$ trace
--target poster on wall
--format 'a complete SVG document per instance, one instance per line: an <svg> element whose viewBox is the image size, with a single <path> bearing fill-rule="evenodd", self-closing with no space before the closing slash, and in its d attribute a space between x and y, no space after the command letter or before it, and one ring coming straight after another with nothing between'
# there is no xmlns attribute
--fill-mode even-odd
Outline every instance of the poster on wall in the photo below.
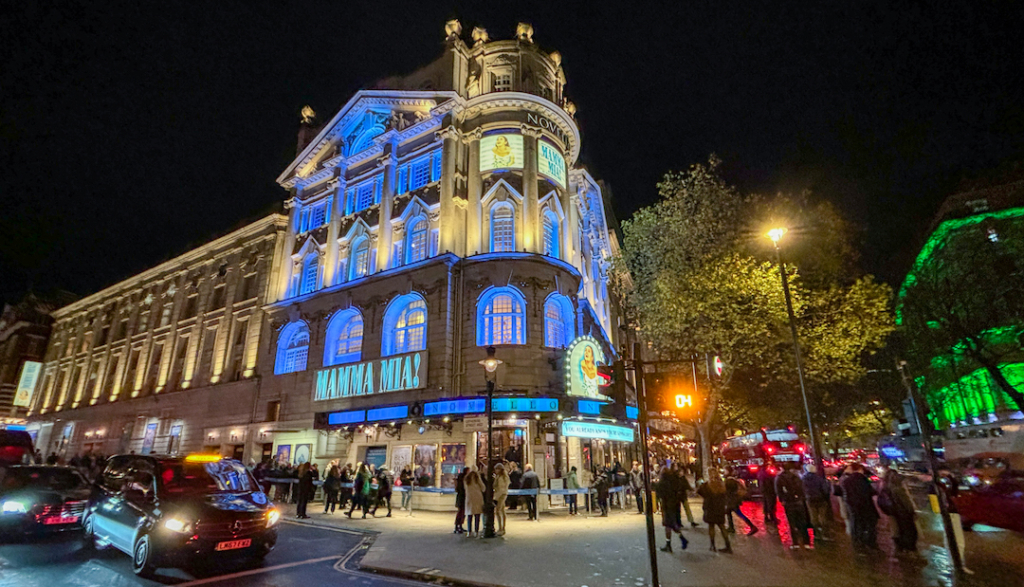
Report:
<svg viewBox="0 0 1024 587"><path fill-rule="evenodd" d="M552 180L562 188L566 188L566 163L564 158L557 148L549 143L542 141L538 141L537 145L538 161L538 173Z"/></svg>
<svg viewBox="0 0 1024 587"><path fill-rule="evenodd" d="M370 446L372 447L367 447L364 462L367 466L372 465L378 469L386 464L387 448L386 446Z"/></svg>
<svg viewBox="0 0 1024 587"><path fill-rule="evenodd" d="M22 369L15 392L13 405L17 407L29 407L32 399L41 368L41 363L33 361L24 361Z"/></svg>
<svg viewBox="0 0 1024 587"><path fill-rule="evenodd" d="M481 137L479 158L480 162L479 169L482 172L494 169L523 169L523 137L518 134L500 134Z"/></svg>
<svg viewBox="0 0 1024 587"><path fill-rule="evenodd" d="M566 391L567 395L610 401L609 397L600 393L600 380L597 367L605 364L605 356L597 340L589 336L582 336L573 341L570 345L565 355Z"/></svg>
<svg viewBox="0 0 1024 587"><path fill-rule="evenodd" d="M146 425L141 454L151 454L155 440L158 424L159 423L153 422Z"/></svg>
<svg viewBox="0 0 1024 587"><path fill-rule="evenodd" d="M436 454L437 446L433 444L427 445L415 445L414 476L419 486L434 486L434 482L436 477Z"/></svg>
<svg viewBox="0 0 1024 587"><path fill-rule="evenodd" d="M294 459L294 464L297 465L304 463L310 462L311 458L311 444L299 444L295 446Z"/></svg>
<svg viewBox="0 0 1024 587"><path fill-rule="evenodd" d="M441 444L441 488L455 488L458 475L465 466L466 458L466 445L463 443Z"/></svg>
<svg viewBox="0 0 1024 587"><path fill-rule="evenodd" d="M410 465L412 461L412 446L397 446L392 449L391 469L397 476L403 469L406 465Z"/></svg>
<svg viewBox="0 0 1024 587"><path fill-rule="evenodd" d="M278 445L276 449L275 458L275 462L284 465L290 464L291 460L291 445Z"/></svg>

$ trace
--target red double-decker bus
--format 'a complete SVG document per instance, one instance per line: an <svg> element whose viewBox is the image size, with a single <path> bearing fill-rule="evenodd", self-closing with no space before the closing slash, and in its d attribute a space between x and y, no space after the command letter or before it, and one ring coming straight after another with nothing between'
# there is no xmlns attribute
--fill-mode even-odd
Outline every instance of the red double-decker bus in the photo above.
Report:
<svg viewBox="0 0 1024 587"><path fill-rule="evenodd" d="M721 445L720 450L723 461L735 470L738 477L744 480L748 490L748 496L760 495L760 490L757 478L762 467L768 467L771 474L776 474L784 462L792 462L801 464L809 454L808 445L792 428L772 430L762 429L753 433L727 438Z"/></svg>

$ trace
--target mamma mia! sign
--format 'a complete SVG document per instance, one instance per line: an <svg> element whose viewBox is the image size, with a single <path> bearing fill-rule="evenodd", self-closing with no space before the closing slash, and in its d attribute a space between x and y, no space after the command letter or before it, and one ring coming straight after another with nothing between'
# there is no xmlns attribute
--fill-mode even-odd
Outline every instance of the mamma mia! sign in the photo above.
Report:
<svg viewBox="0 0 1024 587"><path fill-rule="evenodd" d="M373 361L335 366L320 370L316 374L314 393L314 401L328 400L426 388L426 377L428 353L424 351L393 356Z"/></svg>

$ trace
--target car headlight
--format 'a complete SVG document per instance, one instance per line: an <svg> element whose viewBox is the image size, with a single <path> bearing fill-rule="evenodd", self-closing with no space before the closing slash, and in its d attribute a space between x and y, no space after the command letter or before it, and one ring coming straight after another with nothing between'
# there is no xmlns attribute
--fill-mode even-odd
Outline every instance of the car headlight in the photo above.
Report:
<svg viewBox="0 0 1024 587"><path fill-rule="evenodd" d="M270 509L267 514L267 521L266 525L268 528L274 526L279 521L280 517L280 512L276 509Z"/></svg>
<svg viewBox="0 0 1024 587"><path fill-rule="evenodd" d="M191 531L192 527L191 523L187 522L175 517L173 517L164 521L164 527L172 531L180 533L186 533Z"/></svg>
<svg viewBox="0 0 1024 587"><path fill-rule="evenodd" d="M0 507L3 514L22 514L27 513L29 507L25 503L18 501L11 500L9 501L4 501Z"/></svg>

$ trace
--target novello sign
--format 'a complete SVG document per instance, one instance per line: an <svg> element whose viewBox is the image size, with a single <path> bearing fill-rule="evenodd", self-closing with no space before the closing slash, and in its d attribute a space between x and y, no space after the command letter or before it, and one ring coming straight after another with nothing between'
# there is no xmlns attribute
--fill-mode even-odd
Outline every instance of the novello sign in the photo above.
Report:
<svg viewBox="0 0 1024 587"><path fill-rule="evenodd" d="M328 400L426 388L426 376L428 353L424 351L388 357L373 361L334 366L317 371L314 392L314 401Z"/></svg>

